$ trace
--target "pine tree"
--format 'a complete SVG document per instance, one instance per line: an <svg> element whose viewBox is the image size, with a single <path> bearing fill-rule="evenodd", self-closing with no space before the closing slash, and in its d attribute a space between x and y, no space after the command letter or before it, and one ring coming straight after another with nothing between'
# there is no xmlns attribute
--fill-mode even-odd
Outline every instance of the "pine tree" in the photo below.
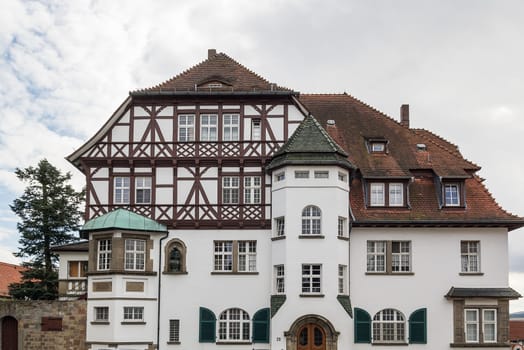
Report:
<svg viewBox="0 0 524 350"><path fill-rule="evenodd" d="M45 159L38 163L37 167L29 167L25 169L16 169L15 173L19 180L27 184L23 194L15 200L10 207L20 220L16 225L21 237L19 241L20 246L16 256L31 259L23 265L28 269L22 273L22 282L13 284L9 287L10 295L17 299L56 299L58 294L57 284L58 280L56 265L58 258L56 254L52 252L51 247L72 242L79 239L71 233L77 231L82 214L79 208L83 201L84 192L76 192L68 182L72 178L70 173L63 174Z"/></svg>

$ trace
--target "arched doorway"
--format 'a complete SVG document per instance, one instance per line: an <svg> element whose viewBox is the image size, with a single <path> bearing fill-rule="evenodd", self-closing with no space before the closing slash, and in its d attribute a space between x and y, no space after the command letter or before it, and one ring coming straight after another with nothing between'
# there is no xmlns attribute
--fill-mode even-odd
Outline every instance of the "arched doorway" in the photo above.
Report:
<svg viewBox="0 0 524 350"><path fill-rule="evenodd" d="M305 325L299 330L298 335L298 341L297 350L326 350L326 341L325 334L322 328L315 324L311 323Z"/></svg>
<svg viewBox="0 0 524 350"><path fill-rule="evenodd" d="M321 316L317 315L306 315L297 319L285 333L286 339L286 350L337 350L337 341L339 333L334 328L332 324L328 320Z"/></svg>
<svg viewBox="0 0 524 350"><path fill-rule="evenodd" d="M1 340L2 350L18 350L18 323L16 319L10 316L7 316L2 319L1 326L1 335L2 339Z"/></svg>

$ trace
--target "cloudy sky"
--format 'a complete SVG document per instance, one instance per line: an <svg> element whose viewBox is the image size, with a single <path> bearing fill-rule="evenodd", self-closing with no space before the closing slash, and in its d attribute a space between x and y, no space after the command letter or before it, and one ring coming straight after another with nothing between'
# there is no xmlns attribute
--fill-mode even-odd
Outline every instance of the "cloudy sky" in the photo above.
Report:
<svg viewBox="0 0 524 350"><path fill-rule="evenodd" d="M16 220L8 206L24 189L13 174L14 168L34 165L44 157L62 169L73 173L75 186L80 188L85 180L64 158L96 132L131 90L155 85L205 59L209 47L225 53L271 81L304 93L348 93L398 119L400 104L410 103L412 127L428 129L459 145L464 156L482 166L480 174L499 203L507 210L524 216L524 166L521 142L524 134L524 28L524 1L390 0L348 0L170 1L88 1L31 1L3 0L0 15L0 233L0 261L17 262L10 253L17 250ZM510 232L510 284L524 295L524 229ZM524 310L524 301L512 302L512 311Z"/></svg>

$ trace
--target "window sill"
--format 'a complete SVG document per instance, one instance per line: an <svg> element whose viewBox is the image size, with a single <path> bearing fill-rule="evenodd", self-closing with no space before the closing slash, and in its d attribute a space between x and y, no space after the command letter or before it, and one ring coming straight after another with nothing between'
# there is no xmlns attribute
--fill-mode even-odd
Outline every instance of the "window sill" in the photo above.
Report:
<svg viewBox="0 0 524 350"><path fill-rule="evenodd" d="M370 345L381 346L407 346L410 345L406 342L374 342Z"/></svg>
<svg viewBox="0 0 524 350"><path fill-rule="evenodd" d="M413 272L374 272L365 272L365 275L378 275L383 276L381 275L393 276L397 276L395 275L402 276L411 276L416 274Z"/></svg>
<svg viewBox="0 0 524 350"><path fill-rule="evenodd" d="M485 274L481 272L462 272L458 274L461 276L482 276Z"/></svg>
<svg viewBox="0 0 524 350"><path fill-rule="evenodd" d="M140 321L135 322L133 321L125 321L120 323L123 325L146 325L146 322Z"/></svg>
<svg viewBox="0 0 524 350"><path fill-rule="evenodd" d="M182 343L179 341L168 341L167 344L170 345L179 345Z"/></svg>
<svg viewBox="0 0 524 350"><path fill-rule="evenodd" d="M451 342L450 347L473 348L487 348L494 347L507 348L511 345L508 343L452 343Z"/></svg>
<svg viewBox="0 0 524 350"><path fill-rule="evenodd" d="M258 272L249 272L229 271L213 271L212 270L211 275L257 275L260 273Z"/></svg>
<svg viewBox="0 0 524 350"><path fill-rule="evenodd" d="M216 342L216 345L250 345L253 343L249 341L219 341L221 342Z"/></svg>
<svg viewBox="0 0 524 350"><path fill-rule="evenodd" d="M168 275L187 275L188 273L187 271L179 272L169 271L165 271L161 274Z"/></svg>
<svg viewBox="0 0 524 350"><path fill-rule="evenodd" d="M108 325L111 323L108 321L93 321L91 322L90 323L90 324L95 325Z"/></svg>
<svg viewBox="0 0 524 350"><path fill-rule="evenodd" d="M324 296L324 294L299 294L299 297L308 298L323 298Z"/></svg>
<svg viewBox="0 0 524 350"><path fill-rule="evenodd" d="M287 237L284 235L282 236L276 236L271 238L271 241L276 241L285 239Z"/></svg>
<svg viewBox="0 0 524 350"><path fill-rule="evenodd" d="M116 274L127 275L131 275L152 276L156 276L158 272L154 271L139 271L121 270L117 270L113 269L113 270L91 271L87 273L88 276L103 275L112 275Z"/></svg>
<svg viewBox="0 0 524 350"><path fill-rule="evenodd" d="M323 235L314 234L311 234L307 235L299 235L298 238L301 239L323 239L326 237Z"/></svg>
<svg viewBox="0 0 524 350"><path fill-rule="evenodd" d="M339 240L348 241L350 240L349 237L345 236L337 236L337 237Z"/></svg>

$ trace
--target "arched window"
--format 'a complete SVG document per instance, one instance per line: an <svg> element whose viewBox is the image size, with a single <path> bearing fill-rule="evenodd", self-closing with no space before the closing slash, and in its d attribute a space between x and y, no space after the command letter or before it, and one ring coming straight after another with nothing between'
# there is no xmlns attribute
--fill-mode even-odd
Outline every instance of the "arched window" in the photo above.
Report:
<svg viewBox="0 0 524 350"><path fill-rule="evenodd" d="M311 205L304 208L302 212L302 235L321 235L321 212L319 208Z"/></svg>
<svg viewBox="0 0 524 350"><path fill-rule="evenodd" d="M402 313L394 309L385 309L378 312L373 318L372 324L373 336L373 343L405 343L405 318Z"/></svg>
<svg viewBox="0 0 524 350"><path fill-rule="evenodd" d="M177 274L182 273L187 273L186 264L186 259L187 249L184 243L178 239L174 239L169 242L166 246L165 251L165 262L164 273L170 273Z"/></svg>
<svg viewBox="0 0 524 350"><path fill-rule="evenodd" d="M250 319L248 313L238 308L230 308L221 313L219 317L218 337L219 341L237 341L241 342L246 341L250 341Z"/></svg>

